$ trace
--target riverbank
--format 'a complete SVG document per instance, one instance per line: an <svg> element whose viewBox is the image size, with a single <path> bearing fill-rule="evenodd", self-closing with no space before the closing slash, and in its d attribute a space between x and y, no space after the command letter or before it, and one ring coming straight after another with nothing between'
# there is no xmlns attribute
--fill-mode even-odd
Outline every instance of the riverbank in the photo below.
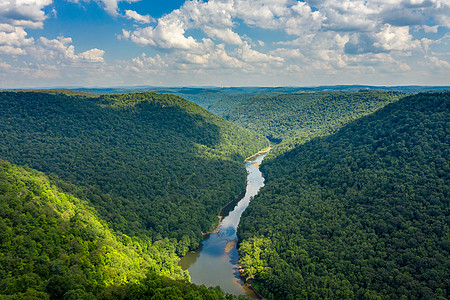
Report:
<svg viewBox="0 0 450 300"><path fill-rule="evenodd" d="M204 239L206 239L212 234L218 233L222 225L222 221L224 217L226 217L231 210L234 209L235 205L245 196L245 190L240 194L236 197L236 198L225 205L221 210L218 216L219 220L219 222L216 228L212 231L204 233L205 232L201 232Z"/></svg>
<svg viewBox="0 0 450 300"><path fill-rule="evenodd" d="M245 287L246 287L252 291L256 296L258 299L263 300L264 298L252 285L250 280L247 280L244 274L244 270L239 261L238 266L238 270L241 278L244 282Z"/></svg>
<svg viewBox="0 0 450 300"><path fill-rule="evenodd" d="M226 204L221 210L218 216L219 220L218 224L214 230L212 231L206 232L206 233L202 231L201 233L204 239L206 239L212 234L218 233L222 225L222 221L225 216L229 213L229 211L233 209L236 204L237 203L244 197L245 193L245 191L242 192L242 193L238 195L235 199ZM275 144L270 144L270 146L245 159L245 162L250 161L255 158L259 156L267 153L270 152L274 145ZM255 166L259 167L261 163L256 163Z"/></svg>
<svg viewBox="0 0 450 300"><path fill-rule="evenodd" d="M269 149L265 149L252 157L250 161L246 161L245 166L247 170L247 183L245 192L237 199L229 202L220 212L219 219L219 223L213 232L203 233L204 239L200 248L196 251L189 252L181 259L179 263L183 270L188 270L192 282L196 284L208 286L219 286L226 292L235 295L246 295L252 299L261 299L260 295L257 295L252 287L241 278L238 269L239 254L236 245L238 240L236 233L240 218L243 212L247 207L252 199L264 184L264 179L257 165L262 162Z"/></svg>
<svg viewBox="0 0 450 300"><path fill-rule="evenodd" d="M250 161L260 155L267 153L272 149L274 145L272 143L269 147L264 149L249 157L245 159L245 162Z"/></svg>

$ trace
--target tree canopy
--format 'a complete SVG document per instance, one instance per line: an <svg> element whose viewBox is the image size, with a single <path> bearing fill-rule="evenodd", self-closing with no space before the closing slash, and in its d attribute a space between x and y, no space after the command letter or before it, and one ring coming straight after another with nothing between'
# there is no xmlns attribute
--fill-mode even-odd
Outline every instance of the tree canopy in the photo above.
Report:
<svg viewBox="0 0 450 300"><path fill-rule="evenodd" d="M269 299L448 299L450 295L450 164L450 113L450 93L420 94L405 98L343 127L335 134L314 139L262 164L262 170L266 177L266 185L254 199L244 213L239 226L241 264L248 279L253 280L253 286Z"/></svg>
<svg viewBox="0 0 450 300"><path fill-rule="evenodd" d="M26 168L17 167L0 159L0 299L84 299L88 300L103 299L233 299L232 295L226 295L218 288L209 288L190 284L188 274L179 267L174 247L168 243L152 242L112 231L106 222L100 219L96 211L87 202L64 192L53 183L45 174Z"/></svg>
<svg viewBox="0 0 450 300"><path fill-rule="evenodd" d="M252 130L265 136L275 143L282 143L276 146L267 159L283 153L312 138L331 134L348 122L372 113L388 104L396 101L405 95L398 92L389 92L373 90L364 90L357 92L322 92L308 93L304 92L275 95L260 94L252 96L246 95L239 95L223 99L215 103L213 107L219 111L224 118L238 125ZM232 105L228 110L223 112L227 102ZM233 105L239 96L245 99Z"/></svg>
<svg viewBox="0 0 450 300"><path fill-rule="evenodd" d="M136 235L156 241L168 238L180 254L197 247L202 238L201 232L208 232L218 224L217 216L223 206L232 201L245 189L246 170L242 163L246 157L269 145L266 139L215 116L199 106L177 96L152 93L141 93L93 97L35 92L1 92L0 97L0 158L19 165L27 165L60 180L60 187L64 190L89 200L103 219L115 230L132 236Z"/></svg>

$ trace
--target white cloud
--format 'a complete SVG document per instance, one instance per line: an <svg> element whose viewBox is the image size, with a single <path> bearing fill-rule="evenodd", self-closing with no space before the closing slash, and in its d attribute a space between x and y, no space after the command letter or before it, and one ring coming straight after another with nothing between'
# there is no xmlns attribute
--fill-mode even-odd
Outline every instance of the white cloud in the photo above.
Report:
<svg viewBox="0 0 450 300"><path fill-rule="evenodd" d="M128 19L132 19L139 23L144 24L150 23L156 21L149 15L141 15L136 12L136 11L131 10L127 10L125 11L125 15Z"/></svg>
<svg viewBox="0 0 450 300"><path fill-rule="evenodd" d="M78 54L75 53L75 48L72 44L72 39L60 36L56 39L50 40L42 36L39 40L40 44L35 50L35 54L37 58L43 61L51 61L59 63L88 62L104 62L103 56L106 51L95 48L88 50Z"/></svg>
<svg viewBox="0 0 450 300"><path fill-rule="evenodd" d="M434 68L446 69L450 70L450 64L448 61L442 60L435 56L425 56L431 66L436 67Z"/></svg>
<svg viewBox="0 0 450 300"><path fill-rule="evenodd" d="M267 63L276 62L280 63L284 61L284 59L283 58L265 54L252 49L248 43L244 43L244 45L238 49L236 50L237 54L238 57L243 61L249 63Z"/></svg>
<svg viewBox="0 0 450 300"><path fill-rule="evenodd" d="M13 55L11 56L21 55L25 55L27 54L26 50L20 48L16 48L11 46L0 46L0 54Z"/></svg>
<svg viewBox="0 0 450 300"><path fill-rule="evenodd" d="M93 49L83 52L78 55L78 59L83 61L94 62L104 62L103 56L105 52L104 50L96 49L98 48L93 48Z"/></svg>
<svg viewBox="0 0 450 300"><path fill-rule="evenodd" d="M377 40L374 44L374 46L389 51L393 50L396 51L409 50L420 47L420 42L417 40L413 40L413 38L409 32L409 27L406 26L402 27L396 27L386 24L381 28L380 32L376 33L375 36Z"/></svg>
<svg viewBox="0 0 450 300"><path fill-rule="evenodd" d="M24 55L28 52L24 49L28 46L32 45L34 42L34 38L26 38L27 34L23 28L19 27L15 27L8 24L0 24L0 53L10 55Z"/></svg>
<svg viewBox="0 0 450 300"><path fill-rule="evenodd" d="M417 66L409 62L413 59L420 59L428 52L443 46L436 36L427 36L447 31L449 1L435 0L374 0L370 1L354 0L337 1L333 0L309 0L305 1L287 0L219 0L199 1L185 1L181 7L157 20L155 26L124 29L122 37L143 46L149 46L165 54L164 59L169 69L178 72L199 72L218 69L236 69L255 77L268 71L281 74L288 69L292 72L301 72L300 77L305 78L309 71L312 79L341 72L356 75L351 78L359 80L362 73L377 80L380 74L418 71ZM259 32L259 36L252 36L253 31ZM262 34L265 30L268 34L267 38Z"/></svg>
<svg viewBox="0 0 450 300"><path fill-rule="evenodd" d="M218 69L223 70L224 68L229 69L239 69L244 67L244 63L238 59L229 55L226 51L224 44L219 44L215 49L209 52L204 54L200 54L186 53L184 57L181 61L185 63L193 65L193 68L197 68L200 67L204 69Z"/></svg>
<svg viewBox="0 0 450 300"><path fill-rule="evenodd" d="M246 24L267 29L275 29L286 28L289 34L296 34L312 28L318 28L322 18L319 12L312 12L311 8L305 3L299 2L290 7L285 6L292 1L257 1L259 2L241 0L217 1L212 0L207 2L187 1L183 6L158 20L157 26L153 27L140 28L134 31L131 38L136 43L164 49L191 49L199 46L193 36L185 36L187 31L193 29L199 29L211 39L220 41L230 45L243 45L243 38L234 29L240 19Z"/></svg>
<svg viewBox="0 0 450 300"><path fill-rule="evenodd" d="M438 31L439 25L431 26L423 25L424 32L427 33L437 33Z"/></svg>
<svg viewBox="0 0 450 300"><path fill-rule="evenodd" d="M139 0L92 0L94 1L100 4L102 7L109 15L114 16L119 16L119 4L120 2L124 2L131 3L141 1ZM66 0L66 1L79 4L82 2L90 2L91 0ZM130 17L128 18L133 18L133 17L126 14L125 16ZM138 15L137 18L140 18ZM141 17L145 17L146 16L141 16ZM136 12L133 13L137 14Z"/></svg>
<svg viewBox="0 0 450 300"><path fill-rule="evenodd" d="M128 31L124 29L122 29L122 35L117 35L117 37L119 40L123 39L128 40L131 36L131 31Z"/></svg>
<svg viewBox="0 0 450 300"><path fill-rule="evenodd" d="M3 25L4 29L5 27L9 30L0 31L0 45L14 46L18 47L32 45L34 41L33 37L28 39L26 38L27 34L24 29L20 27L4 26Z"/></svg>
<svg viewBox="0 0 450 300"><path fill-rule="evenodd" d="M6 23L15 26L19 26L31 28L43 28L43 22L46 18L44 11L42 9L52 3L52 0L0 0L0 23Z"/></svg>
<svg viewBox="0 0 450 300"><path fill-rule="evenodd" d="M121 2L129 2L127 3L136 2L140 0L96 0L100 2L104 5L104 7L105 11L109 14L113 16L115 16L119 15L118 8L118 3Z"/></svg>
<svg viewBox="0 0 450 300"><path fill-rule="evenodd" d="M372 17L377 14L376 8L368 7L369 4L361 1L326 1L326 4L321 5L320 10L324 17L323 25L326 30L339 31L345 31L349 32L353 31L360 32L366 32L371 31L376 27L377 23Z"/></svg>
<svg viewBox="0 0 450 300"><path fill-rule="evenodd" d="M0 60L0 69L4 69L4 70L12 68L10 67L12 66L6 63L7 62L2 61L1 57Z"/></svg>
<svg viewBox="0 0 450 300"><path fill-rule="evenodd" d="M131 40L136 43L143 45L149 45L157 48L168 49L183 49L185 50L197 48L199 47L199 43L191 36L187 37L184 36L185 32L185 25L182 21L172 18L167 18L163 19L160 19L156 27L148 27L134 31L131 36Z"/></svg>

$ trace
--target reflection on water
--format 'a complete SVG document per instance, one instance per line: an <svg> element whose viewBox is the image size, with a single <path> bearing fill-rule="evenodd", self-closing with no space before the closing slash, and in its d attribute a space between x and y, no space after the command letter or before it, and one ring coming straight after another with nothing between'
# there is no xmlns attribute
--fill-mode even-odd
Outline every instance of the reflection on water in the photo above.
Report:
<svg viewBox="0 0 450 300"><path fill-rule="evenodd" d="M248 172L246 192L244 197L238 203L232 211L222 220L222 224L218 233L214 233L202 242L201 248L196 251L191 252L181 259L180 264L184 270L188 270L191 277L192 282L200 285L203 284L207 286L220 286L225 292L237 295L247 295L256 299L256 295L249 289L243 286L243 282L240 278L238 267L238 252L235 245L229 252L225 251L226 246L230 241L237 240L236 231L241 216L243 212L247 207L252 197L256 195L261 187L264 185L264 179L258 167L264 158L266 153L245 164Z"/></svg>

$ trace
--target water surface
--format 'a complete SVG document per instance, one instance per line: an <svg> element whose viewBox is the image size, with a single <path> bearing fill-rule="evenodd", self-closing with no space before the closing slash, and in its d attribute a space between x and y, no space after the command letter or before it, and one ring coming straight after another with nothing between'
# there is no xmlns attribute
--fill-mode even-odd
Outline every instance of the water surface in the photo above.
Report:
<svg viewBox="0 0 450 300"><path fill-rule="evenodd" d="M203 241L201 246L197 251L189 252L186 256L181 259L180 264L184 270L188 270L191 277L191 282L201 285L210 286L220 286L225 292L237 295L247 295L253 298L257 298L253 291L243 285L238 269L238 253L235 243L237 241L236 230L243 212L247 207L252 197L256 195L261 187L264 186L264 179L258 167L267 153L265 153L245 163L248 174L245 196L239 201L235 207L227 216L223 218L221 226L218 233L213 233L208 238ZM228 247L225 246L229 243Z"/></svg>

